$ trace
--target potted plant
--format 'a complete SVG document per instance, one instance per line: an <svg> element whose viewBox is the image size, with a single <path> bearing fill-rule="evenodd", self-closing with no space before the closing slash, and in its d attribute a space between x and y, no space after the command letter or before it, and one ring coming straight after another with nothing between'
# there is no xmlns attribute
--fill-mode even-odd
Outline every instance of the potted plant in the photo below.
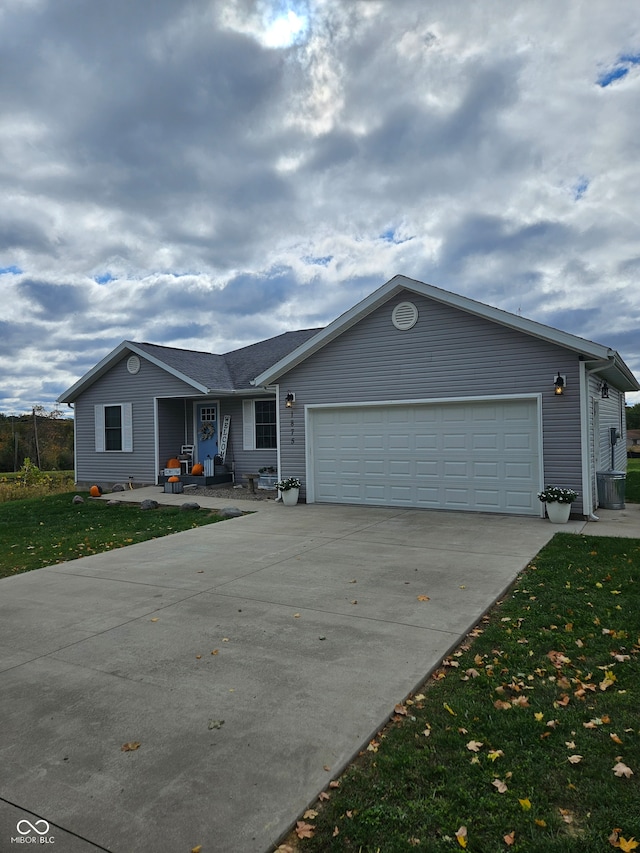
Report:
<svg viewBox="0 0 640 853"><path fill-rule="evenodd" d="M283 504L291 506L297 504L298 500L301 483L299 479L294 477L290 477L277 482L275 485L279 491Z"/></svg>
<svg viewBox="0 0 640 853"><path fill-rule="evenodd" d="M276 488L277 473L275 466L266 466L259 469L258 488L271 490Z"/></svg>
<svg viewBox="0 0 640 853"><path fill-rule="evenodd" d="M578 498L578 493L572 489L563 488L555 486L545 486L544 490L538 493L539 500L545 504L549 520L553 523L566 523L569 519L571 508L571 504Z"/></svg>

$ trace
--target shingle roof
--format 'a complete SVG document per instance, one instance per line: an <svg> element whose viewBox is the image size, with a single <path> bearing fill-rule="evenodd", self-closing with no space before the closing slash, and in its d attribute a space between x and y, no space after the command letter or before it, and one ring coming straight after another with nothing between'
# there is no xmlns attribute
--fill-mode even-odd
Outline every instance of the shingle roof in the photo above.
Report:
<svg viewBox="0 0 640 853"><path fill-rule="evenodd" d="M208 388L233 390L233 383L223 355L202 352L163 346L142 342L135 342L136 347L166 365L185 376Z"/></svg>
<svg viewBox="0 0 640 853"><path fill-rule="evenodd" d="M231 391L251 388L251 382L257 375L288 354L317 333L320 329L308 329L289 332L268 339L221 355L203 352L179 349L147 343L134 342L136 347L181 374L212 390Z"/></svg>

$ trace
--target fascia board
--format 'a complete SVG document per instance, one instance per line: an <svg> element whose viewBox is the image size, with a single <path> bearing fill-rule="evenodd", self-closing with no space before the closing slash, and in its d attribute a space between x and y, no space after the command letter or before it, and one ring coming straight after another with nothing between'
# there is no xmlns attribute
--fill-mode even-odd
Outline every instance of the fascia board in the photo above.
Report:
<svg viewBox="0 0 640 853"><path fill-rule="evenodd" d="M396 281L405 277L396 276L356 305L344 313L314 336L257 376L251 383L256 386L261 386L270 384L284 372L293 368L334 339L385 302L395 293L403 290L406 286Z"/></svg>
<svg viewBox="0 0 640 853"><path fill-rule="evenodd" d="M401 275L397 275L348 311L343 314L315 336L255 378L252 384L261 385L272 382L284 373L297 365L366 316L397 293L407 289L432 300L447 305L573 351L587 358L600 359L615 359L618 367L624 375L626 366L617 353L609 348L535 321L530 320L468 298ZM637 382L626 368L626 376L635 391Z"/></svg>
<svg viewBox="0 0 640 853"><path fill-rule="evenodd" d="M107 372L121 357L124 352L128 351L145 359L200 391L204 393L209 393L206 387L172 368L129 341L124 341L113 350L58 398L56 402L63 403L72 402L92 384Z"/></svg>

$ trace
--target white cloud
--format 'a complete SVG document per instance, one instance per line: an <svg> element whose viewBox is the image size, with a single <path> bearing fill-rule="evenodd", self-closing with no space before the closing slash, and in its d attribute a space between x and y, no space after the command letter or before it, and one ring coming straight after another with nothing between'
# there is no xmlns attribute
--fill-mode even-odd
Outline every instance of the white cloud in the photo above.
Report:
<svg viewBox="0 0 640 853"><path fill-rule="evenodd" d="M593 0L561 6L550 0L525 5L499 0L491 4L373 0L197 0L187 5L159 0L150 8L118 0L95 9L59 0L3 3L4 72L0 77L0 187L5 204L0 212L0 282L4 303L0 365L3 372L0 411L28 409L35 403L51 404L57 395L124 338L222 351L283 330L325 324L398 271L616 347L640 375L640 242L637 235L638 141L635 118L640 106L640 28L634 0L605 5Z"/></svg>

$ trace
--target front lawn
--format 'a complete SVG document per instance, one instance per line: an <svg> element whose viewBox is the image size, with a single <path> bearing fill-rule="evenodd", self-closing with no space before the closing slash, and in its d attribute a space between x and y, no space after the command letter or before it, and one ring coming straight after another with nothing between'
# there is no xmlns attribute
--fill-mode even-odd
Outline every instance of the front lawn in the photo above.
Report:
<svg viewBox="0 0 640 853"><path fill-rule="evenodd" d="M634 850L640 832L640 540L557 534L519 577L509 597L498 605L418 692L397 705L389 725L377 734L342 778L334 781L304 815L281 850L368 853L469 850L484 853L511 849L523 853L600 853L608 849Z"/></svg>
<svg viewBox="0 0 640 853"><path fill-rule="evenodd" d="M640 503L640 459L627 459L627 466L626 489L626 501L633 503Z"/></svg>
<svg viewBox="0 0 640 853"><path fill-rule="evenodd" d="M90 499L84 492L85 504L72 504L74 492L43 497L0 503L0 578L147 540L219 521L220 517L208 510L183 511L178 507L161 507L155 510L141 510L139 505L123 503L117 506L108 506L105 501Z"/></svg>

